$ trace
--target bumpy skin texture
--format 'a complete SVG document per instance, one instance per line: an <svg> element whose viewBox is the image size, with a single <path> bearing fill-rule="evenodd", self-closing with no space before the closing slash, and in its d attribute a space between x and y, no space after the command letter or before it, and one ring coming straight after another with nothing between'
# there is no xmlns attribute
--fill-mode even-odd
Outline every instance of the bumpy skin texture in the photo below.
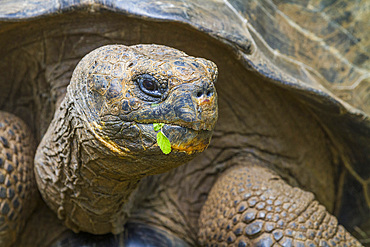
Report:
<svg viewBox="0 0 370 247"><path fill-rule="evenodd" d="M175 49L157 45L138 45L129 47L121 45L112 45L99 48L85 56L75 69L65 98L56 112L53 121L38 147L35 158L35 169L36 179L43 198L50 207L67 226L76 232L83 231L96 234L119 233L123 231L124 224L130 213L135 194L135 189L141 178L167 171L188 161L208 146L217 118L217 97L213 83L217 77L217 68L213 63L204 59L191 57ZM163 154L156 143L156 131L152 128L155 122L166 123L162 130L171 142L172 151L169 155Z"/></svg>
<svg viewBox="0 0 370 247"><path fill-rule="evenodd" d="M189 0L185 1L129 0L125 1L109 0L83 0L43 1L38 0L22 4L6 1L0 10L2 17L7 21L17 23L2 23L1 48L1 106L18 114L28 121L35 131L41 136L50 121L49 115L54 113L53 96L69 82L70 72L82 55L100 45L110 43L158 43L172 45L191 53L211 58L219 65L225 79L220 81L225 93L220 92L220 98L231 106L222 113L223 118L220 122L228 133L233 131L242 139L242 131L259 135L262 140L267 134L279 135L284 141L275 141L281 149L271 148L273 141L263 142L254 139L248 142L248 147L252 146L282 154L276 150L285 149L299 160L288 171L307 189L316 193L318 199L332 210L332 205L337 206L336 213L348 227L359 226L370 215L369 162L369 120L368 115L338 101L335 95L355 107L369 113L369 94L365 92L369 87L369 32L364 32L369 17L367 0L357 1L305 1L242 1L238 0L216 1ZM300 112L290 111L297 101L287 100L285 106L262 92L267 88L276 91L271 82L288 89L310 109L329 135L338 153L342 155L348 175L341 176L339 186L332 186L339 176L331 167L341 167L334 163L325 165L325 171L313 175L315 167L308 167L304 173L301 165L314 155L299 155L305 152L300 142L309 143L316 135L310 132L305 139L293 132L296 138L285 138L283 125L277 125L280 116L288 124L300 123ZM250 80L252 72L244 68L250 68L271 79L258 83ZM267 102L277 107L265 107L268 114L260 114L260 102ZM276 108L290 112L291 117L281 114L273 115L270 109ZM242 71L233 69L237 63L233 52L244 64ZM221 43L227 44L229 51L221 57ZM245 85L252 85L253 93L240 89ZM36 20L36 16L51 14L51 18ZM223 141L221 148L235 147ZM280 161L284 158L279 156L279 167L288 170ZM195 29L200 30L198 38L194 37ZM295 152L294 146L299 147L299 153ZM25 19L21 22L15 21L15 18ZM324 173L333 175L325 179ZM150 18L160 18L160 23ZM222 67L222 61L230 63ZM229 92L236 87L236 93ZM225 134L225 140L232 136Z"/></svg>
<svg viewBox="0 0 370 247"><path fill-rule="evenodd" d="M33 139L30 131L24 122L12 114L0 111L0 246L9 246L15 241L17 236L23 228L28 217L33 210L38 199L32 166L35 147Z"/></svg>
<svg viewBox="0 0 370 247"><path fill-rule="evenodd" d="M212 189L202 210L199 222L199 242L205 246L334 246L361 246L361 244L346 231L343 226L339 225L337 219L326 211L325 207L319 204L314 198L313 194L287 184L276 174L261 165L250 162L240 166L232 168L220 177Z"/></svg>
<svg viewBox="0 0 370 247"><path fill-rule="evenodd" d="M41 193L49 206L56 212L65 225L76 231L86 231L97 234L109 232L117 233L122 231L126 220L130 215L132 203L136 198L135 190L140 178L165 171L191 159L194 153L202 151L207 145L217 117L216 95L212 85L218 72L213 64L205 60L189 57L179 51L160 46L138 46L130 47L120 46L110 46L101 48L86 56L76 68L68 92L38 149L35 169ZM288 186L274 174L261 167L234 168L223 175L211 191L200 217L200 243L204 245L218 244L225 245L297 245L304 243L331 244L331 240L344 244L360 245L341 226L337 227L337 220L328 214L324 208L314 201L312 194ZM165 122L164 133L169 137L174 151L168 156L162 154L155 142L155 132L152 127L152 122ZM148 74L156 78L160 86L164 85L164 93L159 97L152 98L144 94L137 78L145 79ZM243 183L252 188L252 193L242 200L239 188ZM150 225L146 225L145 234L152 234L153 239L158 238L161 233ZM319 215L316 223L304 220L303 216L312 217L311 213ZM271 214L273 210L280 213L280 219ZM163 235L170 239L171 235L164 230ZM313 227L305 232L301 223L307 228ZM277 199L271 205L274 195ZM281 206L277 202L281 196ZM133 233L139 228L135 225Z"/></svg>

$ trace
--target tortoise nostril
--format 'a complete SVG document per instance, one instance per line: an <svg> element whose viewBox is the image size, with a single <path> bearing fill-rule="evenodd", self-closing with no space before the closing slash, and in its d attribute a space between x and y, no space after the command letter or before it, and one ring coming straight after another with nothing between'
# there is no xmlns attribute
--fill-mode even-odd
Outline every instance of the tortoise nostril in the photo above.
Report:
<svg viewBox="0 0 370 247"><path fill-rule="evenodd" d="M194 94L197 98L206 97L210 97L214 95L214 91L215 91L213 87L212 86L207 84L204 84L202 85L196 89L195 94Z"/></svg>

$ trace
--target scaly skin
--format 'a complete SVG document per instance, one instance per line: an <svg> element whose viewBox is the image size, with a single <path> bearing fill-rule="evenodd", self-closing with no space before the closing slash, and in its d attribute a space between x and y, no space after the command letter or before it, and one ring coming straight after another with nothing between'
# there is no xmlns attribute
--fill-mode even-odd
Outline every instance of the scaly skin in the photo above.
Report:
<svg viewBox="0 0 370 247"><path fill-rule="evenodd" d="M43 198L50 207L67 226L76 232L83 231L96 234L119 233L123 231L124 224L130 213L135 194L135 189L141 178L167 171L188 161L208 146L217 118L217 97L213 84L217 76L217 68L212 62L202 59L188 56L184 53L168 47L153 45L139 45L130 47L114 45L100 48L86 55L75 69L65 98L56 112L53 121L38 147L35 158L35 169L36 179ZM163 154L156 143L156 133L153 128L154 121L164 123L163 132L170 140L173 151L168 155ZM149 81L156 83L158 89L150 85L143 89Z"/></svg>
<svg viewBox="0 0 370 247"><path fill-rule="evenodd" d="M166 171L191 159L207 146L217 117L216 95L212 84L218 72L213 64L205 60L193 58L173 49L159 46L109 46L97 50L86 56L76 69L67 93L37 151L35 171L40 190L46 202L73 231L85 231L97 234L109 232L117 233L122 231L125 222L129 218L133 202L136 198L136 187L142 177ZM201 211L199 222L199 242L203 245L238 246L283 246L309 244L313 246L329 244L361 246L314 198L312 194L290 186L261 162L254 163L247 159L226 170L215 183ZM166 83L168 90L155 101L143 93L137 83L138 75L150 73L161 83ZM155 142L155 133L152 122L166 122L163 131L170 139L174 151L168 156L162 154ZM141 225L130 224L132 233L150 233L157 237L159 233L176 243L182 243L177 235L149 224Z"/></svg>
<svg viewBox="0 0 370 247"><path fill-rule="evenodd" d="M35 146L31 133L26 124L20 119L12 114L0 111L0 246L6 247L11 245L16 239L23 227L29 215L33 210L38 199L32 166Z"/></svg>
<svg viewBox="0 0 370 247"><path fill-rule="evenodd" d="M361 246L361 244L346 231L343 226L339 225L337 219L333 216L315 199L313 194L289 185L276 174L259 162L246 161L238 166L226 171L218 180L212 189L206 202L203 207L199 221L199 242L205 246Z"/></svg>

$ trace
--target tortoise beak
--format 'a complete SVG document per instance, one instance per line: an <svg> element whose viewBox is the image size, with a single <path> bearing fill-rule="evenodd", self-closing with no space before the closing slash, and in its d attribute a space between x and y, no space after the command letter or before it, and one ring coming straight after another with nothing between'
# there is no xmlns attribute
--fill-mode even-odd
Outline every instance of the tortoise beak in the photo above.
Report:
<svg viewBox="0 0 370 247"><path fill-rule="evenodd" d="M214 86L212 82L204 82L202 81L198 84L194 85L195 89L192 95L192 99L196 114L196 121L194 121L192 128L196 130L213 130L217 121L218 117L218 113L217 94Z"/></svg>
<svg viewBox="0 0 370 247"><path fill-rule="evenodd" d="M217 94L212 82L206 82L200 81L196 83L183 84L174 89L166 101L172 102L170 105L168 104L161 109L164 112L169 111L167 112L173 111L173 114L162 114L165 116L174 115L173 121L169 123L174 124L198 131L203 130L213 130L218 118L218 113Z"/></svg>

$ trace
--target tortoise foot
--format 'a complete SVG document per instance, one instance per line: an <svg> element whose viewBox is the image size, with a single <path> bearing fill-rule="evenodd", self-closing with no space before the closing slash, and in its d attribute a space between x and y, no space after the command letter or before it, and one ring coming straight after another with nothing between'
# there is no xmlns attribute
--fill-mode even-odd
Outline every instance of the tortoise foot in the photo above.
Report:
<svg viewBox="0 0 370 247"><path fill-rule="evenodd" d="M362 246L359 242L349 234L327 210L315 200L313 194L291 186L284 182L278 175L266 168L252 165L244 165L246 166L233 168L221 176L214 185L202 210L199 222L199 240L202 245L209 246L225 246L229 245L236 246Z"/></svg>

